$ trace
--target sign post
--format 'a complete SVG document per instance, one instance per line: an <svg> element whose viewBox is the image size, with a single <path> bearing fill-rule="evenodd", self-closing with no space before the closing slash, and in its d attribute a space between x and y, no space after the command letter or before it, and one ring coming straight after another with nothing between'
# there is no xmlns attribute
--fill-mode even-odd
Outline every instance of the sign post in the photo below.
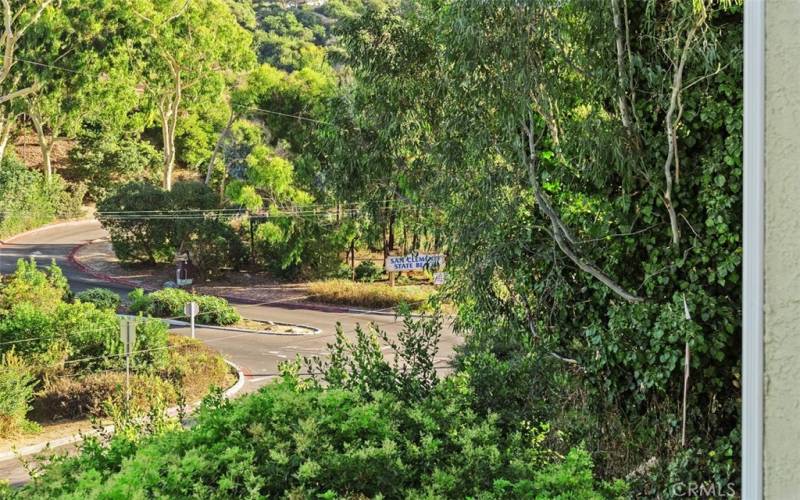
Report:
<svg viewBox="0 0 800 500"><path fill-rule="evenodd" d="M184 309L184 314L190 318L191 337L194 339L196 338L195 329L195 319L199 311L199 304L193 301L185 304Z"/></svg>
<svg viewBox="0 0 800 500"><path fill-rule="evenodd" d="M136 342L136 321L126 318L120 318L120 339L124 346L126 359L126 401L129 406L130 402L131 394L130 383L130 372L131 354Z"/></svg>

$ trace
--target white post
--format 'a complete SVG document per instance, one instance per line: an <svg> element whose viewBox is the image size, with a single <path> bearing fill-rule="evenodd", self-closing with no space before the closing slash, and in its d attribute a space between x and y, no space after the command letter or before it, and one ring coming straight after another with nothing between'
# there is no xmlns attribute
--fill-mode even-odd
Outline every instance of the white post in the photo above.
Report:
<svg viewBox="0 0 800 500"><path fill-rule="evenodd" d="M190 318L191 337L194 339L196 338L195 329L195 320L196 316L199 312L199 304L196 302L187 302L184 307L184 314Z"/></svg>
<svg viewBox="0 0 800 500"><path fill-rule="evenodd" d="M743 273L742 362L742 498L760 500L763 496L763 447L764 421L763 417L764 377L764 230L765 80L765 27L766 3L762 0L744 2L744 87L743 244Z"/></svg>

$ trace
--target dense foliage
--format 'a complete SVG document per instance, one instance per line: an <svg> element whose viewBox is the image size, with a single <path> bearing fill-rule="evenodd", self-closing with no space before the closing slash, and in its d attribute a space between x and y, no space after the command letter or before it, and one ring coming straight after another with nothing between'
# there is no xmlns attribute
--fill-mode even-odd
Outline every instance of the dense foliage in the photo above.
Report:
<svg viewBox="0 0 800 500"><path fill-rule="evenodd" d="M68 187L62 179L56 178L50 183L46 182L41 173L26 167L11 155L5 155L0 164L0 238L5 238L54 221L59 218L64 219L80 216L81 204L85 189L79 185Z"/></svg>
<svg viewBox="0 0 800 500"><path fill-rule="evenodd" d="M184 320L188 319L185 314L184 307L188 302L196 302L199 307L199 313L195 320L200 324L227 326L237 323L241 318L237 311L224 299L217 297L205 295L194 294L182 289L169 288L146 294L140 288L129 293L129 311L134 314L145 314L165 318Z"/></svg>
<svg viewBox="0 0 800 500"><path fill-rule="evenodd" d="M430 355L436 348L437 321L424 325L408 319L398 349L404 364L385 363L374 333L360 332L358 345L349 345L341 339L332 346L334 362L322 365L323 373L319 382L299 378L300 361L285 365L283 379L233 403L210 397L200 411L197 424L187 431L169 430L136 443L124 435L115 437L107 448L90 440L79 457L59 461L47 471L47 475L19 493L20 498L55 498L65 496L184 496L210 498L312 497L455 498L572 498L579 499L624 498L626 484L596 480L589 453L576 447L562 458L545 447L548 428L530 424L508 433L499 425L497 415L481 416L470 408L474 397L466 374L454 376L436 385ZM374 384L368 384L369 375L376 376ZM327 390L318 385L324 379Z"/></svg>
<svg viewBox="0 0 800 500"><path fill-rule="evenodd" d="M573 443L584 442L607 474L632 475L639 494L653 496L677 480L736 482L739 444L741 109L741 5L734 2L470 2L444 1L405 3L401 9L374 10L343 25L340 36L356 76L351 120L374 127L374 137L328 131L342 140L342 164L384 162L379 173L400 166L404 182L388 186L417 207L435 206L427 222L439 231L447 246L451 296L460 304L459 328L468 335L458 365L469 374L479 409L498 412L506 426L527 420L552 422ZM685 422L683 413L684 359L688 350L690 367ZM342 176L341 194L353 193L352 176ZM412 184L435 168L438 173L420 186ZM351 171L363 172L369 167L356 164ZM371 177L357 186L374 187Z"/></svg>
<svg viewBox="0 0 800 500"><path fill-rule="evenodd" d="M75 298L82 302L94 304L98 309L108 309L115 311L120 307L121 300L118 294L110 290L102 288L91 288L76 294Z"/></svg>
<svg viewBox="0 0 800 500"><path fill-rule="evenodd" d="M2 361L3 396L6 400L2 420L12 417L17 426L5 425L3 435L7 435L25 427L19 417L24 418L34 397L44 396L65 379L88 373L119 370L125 367L124 350L119 337L119 321L113 308L96 306L90 301L71 301L72 295L60 269L54 264L43 270L37 268L35 261L19 260L15 274L4 276L0 286L0 354ZM167 351L167 325L160 321L142 321L137 327L137 335L132 366L136 372L164 369L169 357ZM82 394L89 394L88 388L84 385ZM57 405L50 410L57 410Z"/></svg>

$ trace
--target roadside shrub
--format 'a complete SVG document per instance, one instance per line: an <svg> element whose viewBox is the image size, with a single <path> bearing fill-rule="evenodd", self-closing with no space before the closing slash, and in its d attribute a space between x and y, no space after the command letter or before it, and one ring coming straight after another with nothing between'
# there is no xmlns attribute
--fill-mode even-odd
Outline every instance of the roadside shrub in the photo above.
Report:
<svg viewBox="0 0 800 500"><path fill-rule="evenodd" d="M12 353L6 353L0 361L0 438L4 438L24 429L29 428L31 424L27 421L26 416L33 398L35 381L28 366L22 358Z"/></svg>
<svg viewBox="0 0 800 500"><path fill-rule="evenodd" d="M131 314L147 313L150 309L152 304L152 299L142 288L138 288L128 293L127 297L129 305L128 306L128 312Z"/></svg>
<svg viewBox="0 0 800 500"><path fill-rule="evenodd" d="M126 386L126 374L122 372L102 372L88 374L79 378L69 377L59 378L48 384L37 394L32 406L31 416L39 420L57 420L81 418L88 415L98 417L108 416L105 410L105 403L110 400L125 400ZM131 374L131 405L133 409L148 410L150 401L155 397L161 398L170 403L177 403L178 394L174 386L160 377L150 374Z"/></svg>
<svg viewBox="0 0 800 500"><path fill-rule="evenodd" d="M31 258L29 260L19 259L15 271L12 275L3 277L0 290L0 310L7 310L16 304L29 303L43 311L52 311L65 299L69 298L71 294L68 283L61 270L54 261L44 270L38 268L35 259Z"/></svg>
<svg viewBox="0 0 800 500"><path fill-rule="evenodd" d="M134 313L144 313L157 317L181 319L186 319L184 312L184 307L186 303L193 301L198 303L200 311L196 319L197 323L223 326L237 323L241 318L234 308L224 299L211 296L193 294L183 289L172 288L155 291L149 294L146 299L137 294L137 305Z"/></svg>
<svg viewBox="0 0 800 500"><path fill-rule="evenodd" d="M325 278L336 275L341 265L340 256L352 238L352 228L345 224L335 228L328 222L305 217L279 217L258 225L255 231L256 240L255 244L262 262L272 272L287 279L310 278Z"/></svg>
<svg viewBox="0 0 800 500"><path fill-rule="evenodd" d="M304 388L300 380L288 373L282 381L265 387L258 393L232 402L210 397L199 412L198 424L189 430L166 432L127 449L117 436L107 448L87 444L83 455L57 462L40 480L21 491L21 497L96 496L101 490L104 495L134 497L180 497L191 491L193 496L236 498L245 496L311 498L499 498L526 497L590 499L624 497L625 484L596 481L586 451L574 450L562 461L542 444L547 427L532 425L505 436L492 418L479 417L469 409L469 389L463 377L451 377L440 384L425 399L408 404L379 391L370 398L342 389Z"/></svg>
<svg viewBox="0 0 800 500"><path fill-rule="evenodd" d="M374 282L380 280L383 274L383 270L376 265L373 261L369 260L363 261L355 268L355 277L357 281L366 282Z"/></svg>
<svg viewBox="0 0 800 500"><path fill-rule="evenodd" d="M159 182L163 159L161 152L148 142L132 138L119 138L108 134L84 133L79 136L77 146L70 151L70 161L75 178L89 185L88 196L94 200L102 200L117 186L135 180L155 184Z"/></svg>
<svg viewBox="0 0 800 500"><path fill-rule="evenodd" d="M39 172L28 168L23 164L12 154L6 154L0 164L0 239L52 222L56 216L56 207L53 199L47 188L43 175Z"/></svg>
<svg viewBox="0 0 800 500"><path fill-rule="evenodd" d="M114 193L97 204L98 218L110 235L114 252L119 260L126 263L143 262L154 264L160 262L172 262L176 249L174 238L174 221L169 218L154 218L154 211L167 211L172 208L167 192L161 188L145 182L132 182L119 187ZM139 216L124 215L132 212L140 212Z"/></svg>
<svg viewBox="0 0 800 500"><path fill-rule="evenodd" d="M232 385L235 380L230 368L220 355L220 354L198 340L172 334L169 338L169 360L159 374L180 388L188 401L196 401L205 396L209 387L217 387L224 388Z"/></svg>
<svg viewBox="0 0 800 500"><path fill-rule="evenodd" d="M54 175L50 183L45 185L48 194L54 202L55 214L58 219L74 219L83 216L83 205L87 190L87 186L82 183L69 184L64 179L57 175Z"/></svg>
<svg viewBox="0 0 800 500"><path fill-rule="evenodd" d="M214 276L226 269L240 267L246 258L246 251L238 234L224 220L202 217L201 212L219 207L219 196L202 182L186 181L175 183L171 192L146 183L136 182L120 186L116 192L98 204L99 219L110 234L115 255L124 263L142 262L151 264L172 262L177 252L188 252L203 277ZM173 210L184 214L193 213L191 218L174 216Z"/></svg>
<svg viewBox="0 0 800 500"><path fill-rule="evenodd" d="M92 288L78 293L75 298L85 303L91 303L100 309L110 309L116 311L119 306L121 301L119 295L110 290L102 288Z"/></svg>
<svg viewBox="0 0 800 500"><path fill-rule="evenodd" d="M222 275L226 269L239 269L247 261L247 251L238 234L230 225L218 220L204 220L195 223L183 240L182 250L188 252L196 269L200 279L215 277Z"/></svg>

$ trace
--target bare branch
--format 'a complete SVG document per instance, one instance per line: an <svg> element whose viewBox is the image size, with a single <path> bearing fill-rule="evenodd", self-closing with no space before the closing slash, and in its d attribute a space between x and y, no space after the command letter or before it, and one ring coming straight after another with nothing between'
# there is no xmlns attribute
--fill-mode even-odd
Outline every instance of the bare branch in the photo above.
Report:
<svg viewBox="0 0 800 500"><path fill-rule="evenodd" d="M681 53L680 58L673 76L672 91L670 101L670 105L665 118L665 124L667 133L668 153L663 166L666 185L663 200L669 216L672 233L672 244L677 247L680 242L680 232L677 215L673 205L672 198L673 178L671 170L674 159L677 155L677 141L676 136L677 122L673 123L675 116L676 109L679 105L682 87L683 73L692 43L697 32L705 18L705 10L688 31Z"/></svg>
<svg viewBox="0 0 800 500"><path fill-rule="evenodd" d="M626 70L625 57L626 51L622 17L619 6L619 0L611 0L611 4L615 31L618 80L618 104L620 108L621 117L623 125L629 138L633 138L633 121L626 94L626 88L629 82L626 76Z"/></svg>
<svg viewBox="0 0 800 500"><path fill-rule="evenodd" d="M528 139L529 155L527 160L529 181L533 189L536 202L542 212L550 219L554 238L561 251L581 269L594 277L604 284L616 294L627 301L634 303L642 302L643 299L627 291L608 276L592 263L578 256L565 240L563 230L564 224L543 195L538 180L536 149L535 140L532 131L527 125L523 125Z"/></svg>

